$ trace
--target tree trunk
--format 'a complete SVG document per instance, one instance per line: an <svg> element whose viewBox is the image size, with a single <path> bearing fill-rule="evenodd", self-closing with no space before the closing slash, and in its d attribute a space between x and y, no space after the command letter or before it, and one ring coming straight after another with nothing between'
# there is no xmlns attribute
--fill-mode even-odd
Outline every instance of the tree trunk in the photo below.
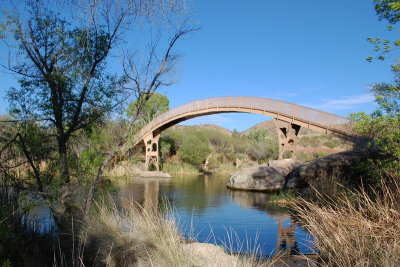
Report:
<svg viewBox="0 0 400 267"><path fill-rule="evenodd" d="M70 180L69 167L68 168L67 153L67 141L64 134L59 132L58 136L57 137L59 153L60 155L59 162L61 169L61 177L64 182L64 183L68 184Z"/></svg>

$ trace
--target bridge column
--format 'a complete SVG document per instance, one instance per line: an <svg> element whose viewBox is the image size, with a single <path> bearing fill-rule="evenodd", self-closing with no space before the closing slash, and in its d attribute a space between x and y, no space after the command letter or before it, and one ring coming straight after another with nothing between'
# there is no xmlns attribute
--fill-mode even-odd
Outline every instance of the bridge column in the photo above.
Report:
<svg viewBox="0 0 400 267"><path fill-rule="evenodd" d="M155 167L158 172L159 170L159 154L158 143L160 135L160 134L154 135L151 131L151 133L144 137L143 140L145 144L146 149L145 160L145 168L147 171L152 163Z"/></svg>
<svg viewBox="0 0 400 267"><path fill-rule="evenodd" d="M283 155L286 151L290 151L292 155L292 159L296 160L296 154L295 156L296 148L297 137L301 126L292 123L280 121L277 119L275 119L275 124L278 131L279 153L279 159L281 160L283 159Z"/></svg>

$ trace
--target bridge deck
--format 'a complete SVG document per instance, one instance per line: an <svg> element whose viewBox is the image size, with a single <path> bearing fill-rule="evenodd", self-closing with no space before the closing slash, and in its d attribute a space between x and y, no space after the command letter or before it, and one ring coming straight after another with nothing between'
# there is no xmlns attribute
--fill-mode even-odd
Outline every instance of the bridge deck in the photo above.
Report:
<svg viewBox="0 0 400 267"><path fill-rule="evenodd" d="M157 131L161 131L170 126L190 118L212 114L228 112L255 113L272 117L278 120L297 124L304 127L327 133L335 133L345 135L350 134L347 126L351 123L348 118L300 105L272 99L257 97L228 96L204 99L184 104L167 111L151 121L148 125L141 129L134 139L135 144L139 143L144 137L150 133Z"/></svg>

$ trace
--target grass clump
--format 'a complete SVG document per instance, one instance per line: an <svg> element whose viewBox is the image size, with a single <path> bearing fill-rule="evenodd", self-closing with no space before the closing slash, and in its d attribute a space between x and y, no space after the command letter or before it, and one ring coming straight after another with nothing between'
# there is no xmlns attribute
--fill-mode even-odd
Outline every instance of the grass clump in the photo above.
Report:
<svg viewBox="0 0 400 267"><path fill-rule="evenodd" d="M279 204L284 205L288 205L288 204L296 202L298 198L298 195L292 190L280 190L280 191L270 196L269 201L271 203Z"/></svg>
<svg viewBox="0 0 400 267"><path fill-rule="evenodd" d="M201 171L195 167L194 166L187 163L180 163L168 162L164 162L162 166L162 171L167 173L174 174L197 174Z"/></svg>
<svg viewBox="0 0 400 267"><path fill-rule="evenodd" d="M312 234L315 239L315 243L316 249L320 251L321 258L324 265L331 266L400 266L400 219L399 192L398 183L394 183L394 187L383 184L378 190L373 190L372 195L367 194L364 189L354 193L345 195L339 200L327 200L320 196L320 203L313 202L302 200L300 204L295 204L294 208L303 222L308 231Z"/></svg>
<svg viewBox="0 0 400 267"><path fill-rule="evenodd" d="M119 211L115 206L97 205L97 212L93 213L88 222L87 227L83 235L85 239L86 247L92 251L85 253L92 255L92 265L103 266L103 265L112 266L255 266L253 262L248 261L231 254L226 254L222 248L212 244L205 244L185 241L179 233L172 215L170 211L160 214L155 210L150 210L144 209L133 202L130 202L123 211Z"/></svg>

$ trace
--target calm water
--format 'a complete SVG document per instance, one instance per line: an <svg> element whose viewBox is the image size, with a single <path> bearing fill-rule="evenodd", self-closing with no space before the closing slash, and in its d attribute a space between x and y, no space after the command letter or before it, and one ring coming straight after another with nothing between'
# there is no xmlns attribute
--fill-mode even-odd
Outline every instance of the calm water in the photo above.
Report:
<svg viewBox="0 0 400 267"><path fill-rule="evenodd" d="M253 246L255 239L260 247L260 252L264 255L274 255L278 243L284 245L285 241L278 242L279 235L283 237L283 232L295 233L297 247L301 253L311 253L312 237L295 223L288 210L267 203L270 195L265 193L241 191L233 191L226 188L226 183L230 177L224 175L194 175L190 176L179 176L167 179L163 178L129 178L128 182L122 185L118 195L121 206L127 198L135 200L145 207L150 207L167 199L176 210L175 215L179 223L179 228L183 234L195 236L201 242L208 242L220 244L226 244L235 251L246 252L247 248ZM250 240L251 246L247 245Z"/></svg>

